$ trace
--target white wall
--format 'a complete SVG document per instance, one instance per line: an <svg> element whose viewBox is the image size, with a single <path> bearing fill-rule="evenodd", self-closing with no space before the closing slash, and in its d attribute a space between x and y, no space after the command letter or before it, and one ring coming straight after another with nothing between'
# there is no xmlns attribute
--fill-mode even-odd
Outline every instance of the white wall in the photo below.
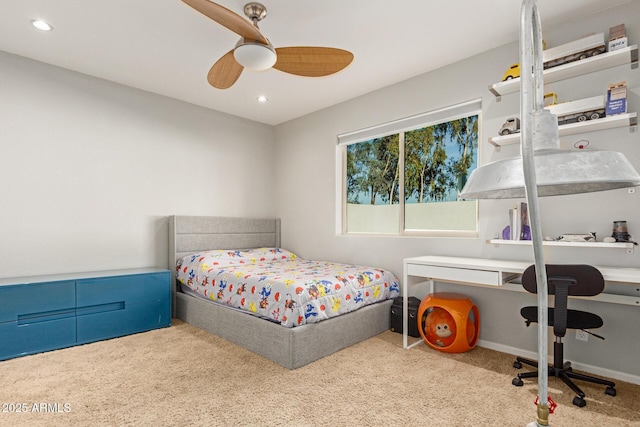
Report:
<svg viewBox="0 0 640 427"><path fill-rule="evenodd" d="M0 141L2 164L0 168L0 277L150 266L168 267L168 215L274 216L274 131L272 127L62 69L0 51Z"/></svg>
<svg viewBox="0 0 640 427"><path fill-rule="evenodd" d="M499 103L488 90L488 86L498 81L508 66L519 61L516 42L437 70L281 125L276 127L276 214L282 218L282 245L307 258L316 258L381 266L402 277L402 258L429 254L525 260L533 260L532 248L528 247L497 247L484 243L508 224L507 212L515 201L480 201L480 238L441 238L336 236L336 145L337 135L478 98L483 100L481 160L487 162L519 153L517 145L497 151L486 141L489 136L495 135L506 118L518 114L519 94L505 95ZM640 191L630 195L625 189L612 192L549 198L541 201L543 233L554 237L564 233L582 233L595 231L600 239L611 234L613 220L628 220L630 233L640 240ZM567 357L577 357L582 363L631 374L640 379L640 366L636 362L640 349L640 330L636 326L640 314L637 307L592 303L588 307L605 318L605 326L600 331L608 337L606 342L592 339L586 346L572 338L566 352ZM535 304L535 297L525 294L439 284L439 290L448 289L471 294L481 310L482 323L481 340L531 350L535 349L536 332L526 328L518 313L521 306ZM560 28L548 29L543 25L543 34L549 46L565 43L592 32L608 32L609 27L625 22L631 45L640 41L640 21L628 17L640 16L640 2L633 3L569 23ZM579 99L605 93L608 84L627 80L629 112L640 109L640 72L626 65L552 85L563 100ZM623 250L565 248L548 248L547 262L578 262L616 266L640 266L640 249L630 256ZM640 170L640 151L638 133L624 128L561 138L562 147L571 147L575 141L586 137L590 142L589 148L623 151L636 168ZM429 46L425 43L422 54L429 55ZM619 356L610 357L612 347ZM628 291L640 295L636 288Z"/></svg>

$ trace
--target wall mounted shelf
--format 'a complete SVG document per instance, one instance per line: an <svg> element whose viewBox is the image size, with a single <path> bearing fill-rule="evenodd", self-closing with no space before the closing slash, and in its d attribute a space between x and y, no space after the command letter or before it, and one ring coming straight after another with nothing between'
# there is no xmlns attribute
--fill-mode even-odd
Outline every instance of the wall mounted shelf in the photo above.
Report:
<svg viewBox="0 0 640 427"><path fill-rule="evenodd" d="M638 46L635 45L625 48L605 53L578 61L550 68L544 71L544 80L545 84L551 83L617 66L627 64L631 64L632 69L638 68ZM518 92L520 89L520 78L516 78L494 84L488 87L490 91L499 101L501 96L509 93Z"/></svg>
<svg viewBox="0 0 640 427"><path fill-rule="evenodd" d="M599 119L565 124L559 126L559 137L566 136L582 133L604 130L621 127L629 126L632 132L636 130L637 126L637 112L627 113L604 117ZM496 147L498 147L520 143L520 133L514 133L509 135L490 137L487 141Z"/></svg>
<svg viewBox="0 0 640 427"><path fill-rule="evenodd" d="M558 246L569 247L584 248L625 249L628 254L632 254L634 250L634 243L616 242L612 243L600 242L574 242L552 241L543 241L543 246ZM486 242L495 246L504 245L532 246L532 242L528 240L514 240L492 239Z"/></svg>

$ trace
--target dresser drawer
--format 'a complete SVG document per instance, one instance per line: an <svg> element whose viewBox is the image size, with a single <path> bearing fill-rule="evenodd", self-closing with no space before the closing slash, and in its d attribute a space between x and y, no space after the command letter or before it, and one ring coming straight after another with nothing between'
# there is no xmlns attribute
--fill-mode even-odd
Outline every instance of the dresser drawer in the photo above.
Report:
<svg viewBox="0 0 640 427"><path fill-rule="evenodd" d="M159 300L170 299L170 288L168 284L170 277L168 271L148 274L131 275L77 280L76 285L78 314L82 314L82 308L121 303L131 304Z"/></svg>
<svg viewBox="0 0 640 427"><path fill-rule="evenodd" d="M77 337L78 343L85 343L149 330L170 325L171 303L170 276L168 270L163 272L109 277L81 280L76 281L77 301Z"/></svg>
<svg viewBox="0 0 640 427"><path fill-rule="evenodd" d="M69 317L23 324L17 321L0 323L0 360L66 347L72 346L76 344L76 318L70 315Z"/></svg>
<svg viewBox="0 0 640 427"><path fill-rule="evenodd" d="M147 302L128 304L121 306L113 306L113 310L81 315L77 315L77 343L83 343L111 338L119 336L141 332L170 325L170 299L165 299Z"/></svg>
<svg viewBox="0 0 640 427"><path fill-rule="evenodd" d="M42 322L43 320L74 316L75 306L75 281L61 281L59 282L49 282L33 284L21 284L0 286L0 322L14 322L20 320L21 324L29 323L31 319L36 322Z"/></svg>

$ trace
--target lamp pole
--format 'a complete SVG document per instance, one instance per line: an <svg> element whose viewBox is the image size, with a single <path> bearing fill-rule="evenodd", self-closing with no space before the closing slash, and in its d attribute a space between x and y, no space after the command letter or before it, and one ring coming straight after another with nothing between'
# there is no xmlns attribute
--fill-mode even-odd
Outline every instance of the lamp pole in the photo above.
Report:
<svg viewBox="0 0 640 427"><path fill-rule="evenodd" d="M548 295L547 280L542 241L542 235L538 200L537 183L535 171L534 147L539 140L544 140L546 135L546 126L550 123L544 113L551 114L544 109L543 89L542 39L540 19L536 0L523 0L521 11L520 40L521 90L520 94L521 144L525 188L534 254L537 285L538 309L538 401L536 422L527 426L549 426L548 385L547 356L548 352ZM557 134L557 120L555 124Z"/></svg>

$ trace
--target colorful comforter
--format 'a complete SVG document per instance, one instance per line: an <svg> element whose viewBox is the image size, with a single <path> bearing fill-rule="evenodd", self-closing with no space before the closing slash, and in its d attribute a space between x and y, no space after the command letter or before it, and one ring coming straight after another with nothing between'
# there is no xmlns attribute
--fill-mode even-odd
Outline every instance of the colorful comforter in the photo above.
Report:
<svg viewBox="0 0 640 427"><path fill-rule="evenodd" d="M248 250L211 250L190 255L178 260L176 267L177 279L194 293L204 298L239 309L272 320L286 327L292 327L316 322L356 310L366 305L395 297L399 295L399 282L392 273L377 268L301 259L289 251L279 248L260 248Z"/></svg>

